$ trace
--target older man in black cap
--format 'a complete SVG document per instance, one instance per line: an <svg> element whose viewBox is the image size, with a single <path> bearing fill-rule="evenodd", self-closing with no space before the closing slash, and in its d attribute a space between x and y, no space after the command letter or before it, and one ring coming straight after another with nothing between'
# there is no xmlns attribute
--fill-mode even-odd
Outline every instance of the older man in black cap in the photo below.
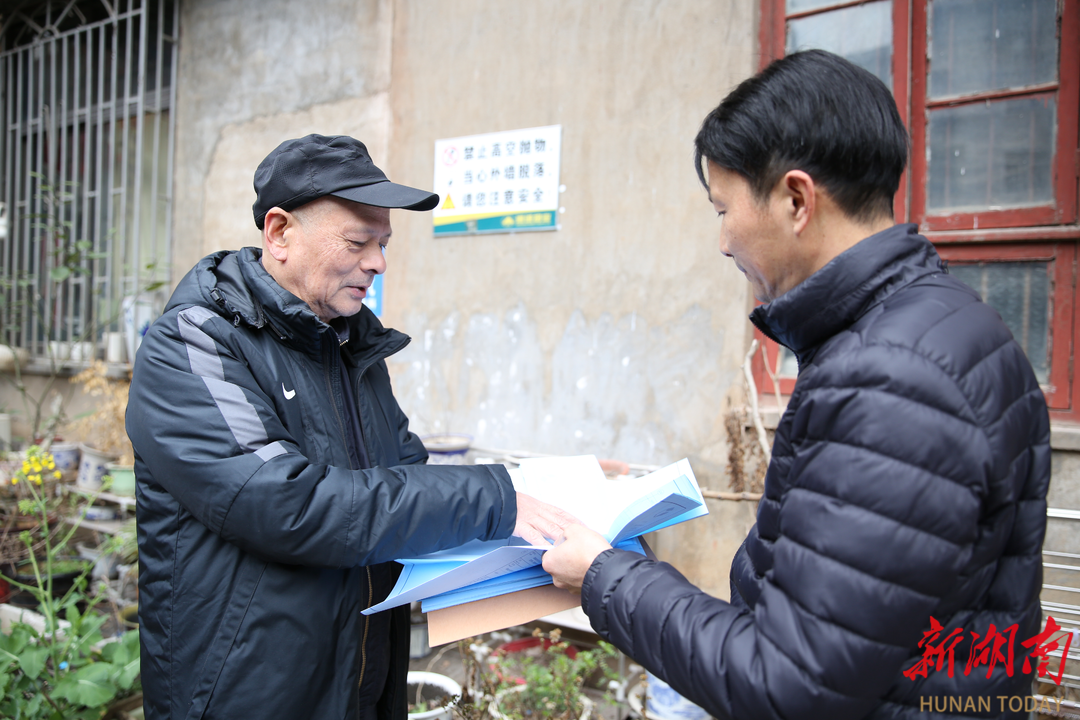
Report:
<svg viewBox="0 0 1080 720"><path fill-rule="evenodd" d="M396 580L395 560L479 540L521 536L534 543L558 536L571 517L515 491L502 466L424 466L427 455L393 396L384 359L409 343L405 334L384 327L362 302L375 276L385 270L384 250L391 237L390 208L429 211L439 202L435 194L389 182L359 140L312 135L281 144L255 172L255 223L263 232L263 247L212 253L182 279L163 314L148 331L136 359L126 423L136 454L143 688L146 718L404 718L409 631L407 607L365 617L360 611L384 599Z"/></svg>

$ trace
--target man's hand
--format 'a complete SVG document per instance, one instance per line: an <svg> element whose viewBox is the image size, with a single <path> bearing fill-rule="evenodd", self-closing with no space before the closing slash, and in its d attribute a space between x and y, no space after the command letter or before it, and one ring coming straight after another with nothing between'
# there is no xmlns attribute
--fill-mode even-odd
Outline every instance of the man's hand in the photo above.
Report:
<svg viewBox="0 0 1080 720"><path fill-rule="evenodd" d="M551 545L549 539L559 538L567 526L579 523L577 519L559 508L542 502L528 495L517 492L517 516L515 529L512 534L522 538L531 544L541 546Z"/></svg>
<svg viewBox="0 0 1080 720"><path fill-rule="evenodd" d="M554 548L544 553L542 562L544 570L552 575L556 587L579 593L586 573L597 556L611 546L603 536L584 526L575 524L567 526L564 530L564 539L560 539Z"/></svg>

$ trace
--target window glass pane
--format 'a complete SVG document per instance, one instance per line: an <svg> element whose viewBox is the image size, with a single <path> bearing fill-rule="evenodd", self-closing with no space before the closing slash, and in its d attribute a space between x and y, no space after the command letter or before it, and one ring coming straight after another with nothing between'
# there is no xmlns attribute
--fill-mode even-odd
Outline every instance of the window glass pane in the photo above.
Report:
<svg viewBox="0 0 1080 720"><path fill-rule="evenodd" d="M779 377L797 377L798 373L798 364L796 356L787 348L783 346L779 346L779 372L775 374Z"/></svg>
<svg viewBox="0 0 1080 720"><path fill-rule="evenodd" d="M883 0L788 21L786 53L814 48L827 50L843 57L875 74L891 89L892 33L892 3L888 0Z"/></svg>
<svg viewBox="0 0 1080 720"><path fill-rule="evenodd" d="M978 292L984 301L998 312L1029 359L1041 384L1047 384L1049 375L1049 303L1050 283L1049 278L1050 262L1011 262L967 264L949 264L949 272Z"/></svg>
<svg viewBox="0 0 1080 720"><path fill-rule="evenodd" d="M1052 173L1055 127L1055 101L1049 98L1020 98L932 110L929 115L928 136L927 208L931 211L968 209L973 210L1046 204L1053 200Z"/></svg>
<svg viewBox="0 0 1080 720"><path fill-rule="evenodd" d="M1056 77L1057 55L1056 24L1057 0L934 0L931 6L929 49L930 62L929 97L936 98L1000 89L1014 88L1054 81Z"/></svg>

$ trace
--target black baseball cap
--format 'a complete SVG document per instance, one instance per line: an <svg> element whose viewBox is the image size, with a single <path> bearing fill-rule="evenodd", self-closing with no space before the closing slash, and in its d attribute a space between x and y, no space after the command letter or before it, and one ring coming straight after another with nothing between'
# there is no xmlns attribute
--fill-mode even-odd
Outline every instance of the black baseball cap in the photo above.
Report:
<svg viewBox="0 0 1080 720"><path fill-rule="evenodd" d="M289 211L321 197L330 195L372 206L423 211L432 210L440 200L437 194L390 182L386 176L373 162L364 143L348 136L326 136L312 134L301 138L283 142L262 161L254 174L254 187L257 197L253 207L255 224L261 230L267 213L273 206Z"/></svg>

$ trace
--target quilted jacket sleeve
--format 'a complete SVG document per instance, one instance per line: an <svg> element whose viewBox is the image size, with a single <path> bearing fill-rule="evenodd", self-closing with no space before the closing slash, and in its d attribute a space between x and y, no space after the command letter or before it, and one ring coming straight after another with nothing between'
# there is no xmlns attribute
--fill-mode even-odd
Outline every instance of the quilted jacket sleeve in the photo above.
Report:
<svg viewBox="0 0 1080 720"><path fill-rule="evenodd" d="M986 406L973 409L939 363L900 347L869 347L800 378L783 443L778 442L755 527L736 560L732 580L756 596L737 606L704 594L668 565L612 549L600 555L589 570L582 593L583 606L598 632L718 718L859 718L872 709L896 678L940 602L957 586L977 538L981 511L993 476L1004 474L989 448L982 417L1001 417L1006 422L1025 422L1025 396L1039 389L988 371L999 392L987 394ZM1026 462L1021 430L1016 451L1000 453L1016 468ZM973 342L972 352L992 357L1000 350ZM979 372L988 370L975 356L969 365ZM770 568L756 577L754 567Z"/></svg>
<svg viewBox="0 0 1080 720"><path fill-rule="evenodd" d="M516 518L516 500L510 478L501 466L428 466L420 464L357 471L309 462L276 414L272 400L259 387L247 362L233 353L219 335L228 332L231 324L216 315L196 323L179 316L155 323L142 344L133 377L126 426L139 460L154 482L162 486L193 517L226 540L259 557L277 562L332 567L368 565L456 546L470 540L510 537ZM414 448L409 459L422 463L421 451Z"/></svg>

